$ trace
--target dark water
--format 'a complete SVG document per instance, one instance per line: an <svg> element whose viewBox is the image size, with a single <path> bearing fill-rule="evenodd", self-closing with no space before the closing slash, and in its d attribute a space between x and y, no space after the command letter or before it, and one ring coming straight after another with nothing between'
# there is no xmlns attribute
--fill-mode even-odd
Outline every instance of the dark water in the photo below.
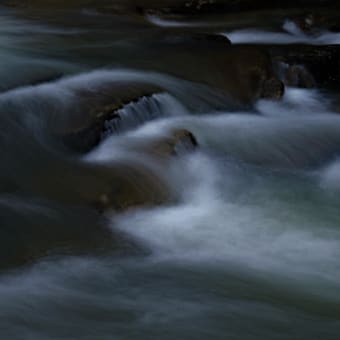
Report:
<svg viewBox="0 0 340 340"><path fill-rule="evenodd" d="M147 71L123 63L126 55L142 53L144 42L153 40L159 29L140 19L123 18L114 25L110 17L87 11L75 14L65 12L61 19L46 16L44 25L30 17L25 19L12 12L2 10L0 26L0 75L2 92L0 96L0 174L1 262L3 269L0 278L0 339L338 339L340 332L340 197L340 164L335 155L340 145L340 117L334 110L331 95L318 90L288 88L281 102L260 100L252 110L234 113L228 108L228 101L210 89L151 70ZM95 149L84 155L70 153L56 141L51 132L66 125L82 112L83 94L96 94L101 87L119 81L142 83L146 81L167 90L121 108L122 122L108 126L107 138ZM93 173L98 165L118 161L147 166L166 182L179 199L164 206L134 209L123 213L107 212L103 216L77 201L79 189L86 200L97 194L96 187L105 185ZM171 128L188 128L199 140L200 150L174 159L164 167L136 150L136 145L166 135ZM259 43L274 40L283 43L302 41L313 44L340 43L339 34L325 32L314 38L304 36L295 29L279 33L254 31L253 27L248 30L233 31L230 36L233 42L249 42L255 34ZM24 249L28 243L42 250L44 255L33 261L35 253ZM71 233L76 246L64 245L64 235ZM63 251L55 253L50 250L56 238ZM22 250L28 262L22 265ZM165 23L175 27L184 23ZM153 22L165 25L152 17ZM122 31L113 30L116 24Z"/></svg>

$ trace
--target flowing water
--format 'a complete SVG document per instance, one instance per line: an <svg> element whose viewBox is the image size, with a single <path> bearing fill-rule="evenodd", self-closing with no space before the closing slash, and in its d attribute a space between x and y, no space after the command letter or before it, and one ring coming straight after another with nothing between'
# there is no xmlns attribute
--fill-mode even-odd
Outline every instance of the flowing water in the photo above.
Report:
<svg viewBox="0 0 340 340"><path fill-rule="evenodd" d="M79 256L45 256L33 263L3 271L0 277L0 339L310 339L338 339L340 332L340 162L337 157L340 145L340 116L335 110L331 95L316 90L289 88L281 102L261 100L249 111L235 112L215 93L201 86L158 73L122 68L116 65L102 65L102 60L95 60L93 50L108 57L132 47L109 41L103 18L101 31L84 31L83 26L60 28L38 25L27 20L17 19L8 12L0 12L0 72L3 91L0 95L0 146L1 150L0 185L3 190L0 196L1 240L1 254L9 254L19 241L29 242L36 226L68 229L77 224L79 233L101 223L101 218L87 208L54 203L40 196L27 194L42 182L46 172L54 170L55 185L64 185L64 173L57 172L67 164L76 172L78 164L95 165L120 159L148 164L172 189L178 198L175 202L152 208L136 208L119 214L112 212L105 213L105 224L113 234L120 232L144 250L128 251L128 255L86 253ZM80 93L117 80L141 82L146 80L151 84L164 87L165 91L126 106L119 111L123 121L108 123L104 142L85 156L67 154L46 131L46 127L61 124L76 111L81 99ZM164 167L133 150L136 143L166 135L172 128L186 128L195 135L200 146L197 151L183 154ZM293 34L255 33L260 42L279 39L283 43L306 39ZM37 85L24 84L36 73L46 76L63 73L64 78ZM227 34L234 42L247 42L255 31L241 31ZM10 238L11 227L26 231ZM92 34L102 34L102 41L92 41ZM98 16L84 11L83 15L93 20ZM326 35L315 39L315 43L325 43Z"/></svg>
<svg viewBox="0 0 340 340"><path fill-rule="evenodd" d="M323 30L317 33L313 36L311 36L302 31L295 23L289 20L287 20L283 23L281 32L274 32L266 31L255 29L248 29L236 30L225 34L231 41L231 42L236 44L243 43L252 43L275 44L304 43L315 45L336 44L340 44L340 33L330 32L326 30Z"/></svg>

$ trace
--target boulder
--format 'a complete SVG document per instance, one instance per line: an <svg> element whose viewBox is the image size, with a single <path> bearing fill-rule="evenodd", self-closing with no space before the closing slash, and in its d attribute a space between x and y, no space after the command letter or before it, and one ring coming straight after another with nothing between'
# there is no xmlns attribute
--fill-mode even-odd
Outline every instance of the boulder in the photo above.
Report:
<svg viewBox="0 0 340 340"><path fill-rule="evenodd" d="M303 88L314 88L316 85L314 78L310 72L302 65L298 65L292 64L294 65L289 65L286 70L284 76L284 83L288 86Z"/></svg>
<svg viewBox="0 0 340 340"><path fill-rule="evenodd" d="M47 199L64 204L73 204L94 207L101 211L108 209L119 211L125 210L131 207L156 205L168 202L173 199L171 190L165 180L151 168L136 161L130 160L113 161L105 164L93 164L87 163L61 160L57 161L53 160L43 169L36 169L34 178L24 178L22 182L17 185L22 190Z"/></svg>
<svg viewBox="0 0 340 340"><path fill-rule="evenodd" d="M110 85L103 86L91 91L81 91L76 94L79 98L77 111L70 112L66 118L57 122L53 121L50 127L52 133L57 139L62 141L67 147L76 152L86 152L90 150L100 142L103 131L106 122L119 117L116 112L125 105L132 102L137 101L141 98L150 96L161 91L159 87L147 83L119 82L113 82Z"/></svg>
<svg viewBox="0 0 340 340"><path fill-rule="evenodd" d="M319 46L299 44L288 44L290 45L276 46L271 46L267 47L274 60L279 63L282 62L289 66L287 77L289 82L301 84L304 87L316 86L328 89L340 89L340 45L327 45Z"/></svg>
<svg viewBox="0 0 340 340"><path fill-rule="evenodd" d="M305 12L299 15L292 16L291 19L301 31L308 35L314 36L324 32L325 30L327 31L340 32L340 26L339 22L340 18L339 7L335 10L331 8L315 9L308 12Z"/></svg>
<svg viewBox="0 0 340 340"><path fill-rule="evenodd" d="M7 142L2 138L0 144L3 160L0 175L0 187L9 194L23 195L42 199L64 205L79 206L100 210L110 209L118 211L137 206L150 206L169 202L175 198L169 186L165 175L157 169L157 164L149 164L137 157L129 154L122 148L118 156L112 157L114 160L97 162L86 160L60 152L49 145L36 140L31 134L26 136L23 128L23 132L19 139L10 138ZM11 135L17 132L21 134L21 130L12 130Z"/></svg>
<svg viewBox="0 0 340 340"><path fill-rule="evenodd" d="M123 140L124 143L128 142L127 145L127 150L135 152L149 156L157 160L157 162L167 160L172 157L181 155L195 150L199 146L198 142L196 138L189 130L185 129L175 129L170 131L165 135L161 137L146 138L130 137Z"/></svg>
<svg viewBox="0 0 340 340"><path fill-rule="evenodd" d="M235 108L240 108L251 105L255 101L260 98L267 97L271 98L275 97L279 98L282 91L277 91L277 87L282 89L282 85L274 72L272 59L266 49L256 46L251 46L231 45L222 41L210 43L184 44L175 42L169 43L160 43L148 46L138 60L131 56L130 62L136 65L140 68L166 73L179 78L206 85L222 95L229 101L229 106ZM271 93L266 81L274 82L274 79L278 80L273 93Z"/></svg>

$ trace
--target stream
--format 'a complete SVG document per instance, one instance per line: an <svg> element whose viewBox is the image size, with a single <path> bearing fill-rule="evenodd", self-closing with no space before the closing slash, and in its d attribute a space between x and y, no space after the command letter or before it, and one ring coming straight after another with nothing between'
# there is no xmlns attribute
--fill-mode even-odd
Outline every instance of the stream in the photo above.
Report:
<svg viewBox="0 0 340 340"><path fill-rule="evenodd" d="M20 10L0 8L0 189L1 250L0 295L0 339L7 339L224 339L338 339L340 332L340 157L340 119L337 93L319 88L302 88L287 86L281 101L260 98L252 105L237 106L206 84L165 72L160 67L150 68L146 56L143 64L134 60L143 59L145 46L152 46L161 31L203 28L229 38L233 44L290 44L301 43L319 46L340 43L340 33L323 31L314 36L305 35L286 17L274 31L263 27L216 27L208 22L163 19L154 15L145 18L123 17L114 24L109 14L84 9L76 13L71 11L39 20L33 15L23 16ZM134 207L121 211L109 209L100 214L87 205L92 198L86 189L97 185L90 171L116 162L138 168L142 166L152 171L176 198L161 204ZM96 97L98 89L112 86L115 82L151 85L163 89L119 108L120 120L108 121L100 143L85 153L72 152L59 142L53 133L63 130L87 105L85 98ZM184 150L164 164L137 149L180 128L190 131L197 139L198 148L193 151ZM53 235L67 234L70 229L75 246L67 244L62 252L43 247L43 253L22 262L17 250L18 245L34 242L38 234L44 235L40 242L52 242ZM104 239L119 234L115 245L98 246ZM105 224L105 231L97 238L95 229ZM153 190L145 181L140 190ZM77 241L85 234L86 244ZM76 195L83 193L85 204ZM88 250L94 244L95 251Z"/></svg>

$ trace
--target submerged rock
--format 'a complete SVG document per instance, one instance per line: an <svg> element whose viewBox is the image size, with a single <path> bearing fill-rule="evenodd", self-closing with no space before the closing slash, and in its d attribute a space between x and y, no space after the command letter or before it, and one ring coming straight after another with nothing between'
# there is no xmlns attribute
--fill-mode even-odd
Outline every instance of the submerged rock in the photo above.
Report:
<svg viewBox="0 0 340 340"><path fill-rule="evenodd" d="M77 256L84 255L99 256L113 253L117 255L131 255L144 252L142 248L122 233L111 230L107 227L108 223L103 217L90 210L73 206L72 208L61 205L52 204L43 200L29 199L28 203L22 199L8 196L0 201L0 216L1 220L0 233L0 273L4 270L32 263L43 257L62 256Z"/></svg>
<svg viewBox="0 0 340 340"><path fill-rule="evenodd" d="M13 129L8 135L6 139L0 137L0 146L3 160L0 173L0 187L8 193L35 197L55 202L59 204L84 206L101 210L110 209L119 211L132 207L144 205L148 206L166 203L174 199L173 193L169 186L165 175L158 171L157 164L147 163L142 159L128 155L124 149L108 161L103 162L91 162L67 155L53 149L50 145L42 143L29 134L25 135L26 131L22 129L17 130ZM13 134L21 137L10 138ZM7 125L8 130L11 125Z"/></svg>
<svg viewBox="0 0 340 340"><path fill-rule="evenodd" d="M132 160L106 162L105 164L62 159L50 153L44 156L41 151L30 155L31 161L27 163L25 169L13 171L13 180L16 193L20 199L10 195L2 196L0 203L0 216L1 220L0 233L0 271L31 263L46 256L105 255L113 252L119 255L126 255L146 253L144 249L124 234L107 229L107 221L98 213L108 209L118 212L131 208L161 204L173 201L175 197L163 177L149 166ZM187 129L172 130L168 135L136 144L125 151L134 151L161 162L171 156L178 155L197 147L197 140Z"/></svg>
<svg viewBox="0 0 340 340"><path fill-rule="evenodd" d="M138 206L149 206L161 204L168 202L173 199L171 190L168 185L162 177L149 167L134 161L114 161L104 164L92 164L80 162L69 162L61 161L43 171L36 170L37 181L33 178L29 179L23 183L23 189L36 195L58 202L65 204L72 204L85 205L90 207L94 207L100 210L111 209L119 211Z"/></svg>
<svg viewBox="0 0 340 340"><path fill-rule="evenodd" d="M189 131L183 129L172 131L167 135L150 139L146 138L129 138L118 139L117 154L111 161L97 162L84 161L64 156L31 140L29 144L20 144L19 148L26 148L25 155L19 158L14 156L18 150L13 146L4 157L8 160L2 168L1 181L12 183L12 187L15 192L42 198L62 204L85 206L102 211L108 209L120 211L139 206L150 206L169 203L176 198L167 180L166 174L160 168L164 159L194 149L197 145L196 139ZM145 157L139 157L139 155L149 155L153 160L149 162Z"/></svg>
<svg viewBox="0 0 340 340"><path fill-rule="evenodd" d="M175 199L173 193L164 177L148 166L133 160L120 161L116 160L102 165L90 164L79 164L68 171L66 162L58 172L67 175L62 177L65 186L64 190L65 196L59 198L60 188L60 184L56 187L49 185L49 179L39 185L42 195L46 197L73 203L83 203L94 206L100 210L113 209L118 211L125 210L132 207L157 205L167 203ZM191 132L185 129L178 129L171 131L167 136L148 139L134 138L124 138L122 151L143 154L152 158L160 165L162 161L172 156L176 156L194 150L198 145L196 138Z"/></svg>
<svg viewBox="0 0 340 340"><path fill-rule="evenodd" d="M189 130L183 129L176 129L168 132L165 136L143 139L135 137L131 137L123 140L129 142L127 149L131 151L150 156L158 161L162 161L170 158L171 157L181 155L194 150L199 146L198 142L196 138Z"/></svg>
<svg viewBox="0 0 340 340"><path fill-rule="evenodd" d="M61 72L45 72L41 71L42 74L40 76L39 72L35 71L35 74L24 74L25 78L26 79L23 79L12 81L6 84L6 86L2 85L0 85L0 92L4 92L27 86L35 86L39 85L53 82L62 78L64 74Z"/></svg>

